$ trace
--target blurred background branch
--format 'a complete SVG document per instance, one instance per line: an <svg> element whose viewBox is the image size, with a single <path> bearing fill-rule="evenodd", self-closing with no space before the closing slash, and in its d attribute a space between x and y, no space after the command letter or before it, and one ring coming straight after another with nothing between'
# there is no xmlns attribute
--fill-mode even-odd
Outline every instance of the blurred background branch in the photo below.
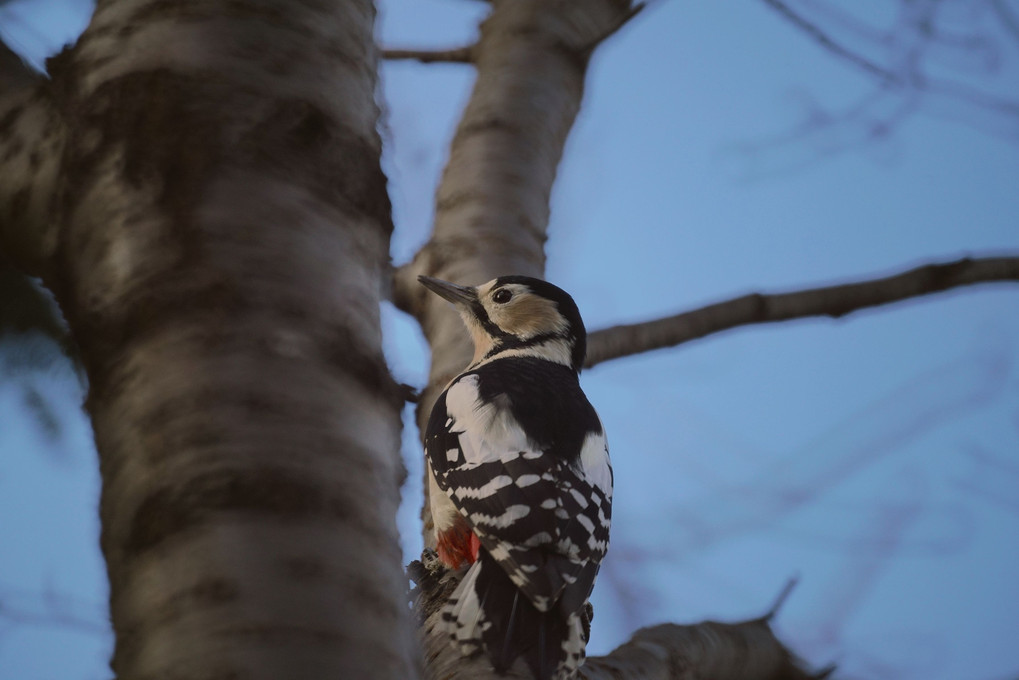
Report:
<svg viewBox="0 0 1019 680"><path fill-rule="evenodd" d="M715 333L745 325L776 322L815 316L838 318L859 310L941 292L959 287L985 283L1019 281L1019 257L989 257L985 258L965 258L954 262L923 265L889 277L778 294L755 293L668 317L635 324L615 326L589 333L586 367L591 367L608 360L677 345Z"/></svg>

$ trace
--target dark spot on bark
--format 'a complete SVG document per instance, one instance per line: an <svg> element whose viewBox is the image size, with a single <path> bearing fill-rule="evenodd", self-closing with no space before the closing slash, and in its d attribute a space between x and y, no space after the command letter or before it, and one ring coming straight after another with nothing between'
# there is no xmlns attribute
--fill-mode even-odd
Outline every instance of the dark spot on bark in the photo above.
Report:
<svg viewBox="0 0 1019 680"><path fill-rule="evenodd" d="M244 395L242 402L246 410L254 417L260 417L270 415L276 413L278 409L278 402L262 392L254 392Z"/></svg>
<svg viewBox="0 0 1019 680"><path fill-rule="evenodd" d="M348 572L338 575L338 579L344 584L342 588L346 598L354 611L371 611L376 621L397 621L401 615L399 600L394 601L387 590L379 583L377 576L368 576L365 572Z"/></svg>
<svg viewBox="0 0 1019 680"><path fill-rule="evenodd" d="M132 73L106 82L87 99L73 98L77 133L71 138L77 147L69 149L68 175L71 185L80 191L94 181L94 169L112 154L123 155L122 175L128 184L135 187L154 186L160 193L160 202L181 226L187 225L192 211L203 191L211 170L218 165L224 144L214 105L200 88L201 81L157 69L149 72ZM73 201L75 191L70 191L67 200Z"/></svg>
<svg viewBox="0 0 1019 680"><path fill-rule="evenodd" d="M67 46L58 53L46 59L45 64L47 73L50 77L47 88L51 94L60 98L63 103L67 103L69 95L73 94L77 80L74 61L74 47Z"/></svg>
<svg viewBox="0 0 1019 680"><path fill-rule="evenodd" d="M353 69L363 69L368 61L367 55L363 53L352 53L350 49L351 40L349 36L332 41L326 45L323 51L326 55L344 65L345 67Z"/></svg>
<svg viewBox="0 0 1019 680"><path fill-rule="evenodd" d="M474 202L483 202L483 198L481 195L471 191L458 191L447 195L437 200L436 207L436 213L439 214L452 210L462 205Z"/></svg>
<svg viewBox="0 0 1019 680"><path fill-rule="evenodd" d="M192 20L221 17L225 14L224 7L228 12L231 19L261 18L276 24L290 24L288 13L278 7L233 0L225 3L209 3L204 0L160 0L153 2L147 2L125 22L134 25L145 25L156 21L185 19Z"/></svg>
<svg viewBox="0 0 1019 680"><path fill-rule="evenodd" d="M148 626L159 627L179 621L183 617L205 610L221 607L237 601L240 597L240 589L234 581L221 577L212 577L186 587L160 593L159 599L151 603L148 609ZM120 645L120 635L118 635L118 648Z"/></svg>
<svg viewBox="0 0 1019 680"><path fill-rule="evenodd" d="M99 175L95 170L112 156L122 159L121 174L127 185L157 191L157 202L174 223L183 262L207 256L205 235L196 228L194 215L213 179L231 167L255 170L286 183L299 180L303 187L323 202L349 214L368 217L387 232L392 231L391 210L376 140L364 138L317 103L298 99L271 99L249 86L229 83L204 74L179 74L163 69L132 73L103 83L88 99L72 98L74 131L67 153L67 187L64 209L68 211ZM203 299L217 295L208 281L209 289L201 291ZM232 295L237 282L225 284Z"/></svg>
<svg viewBox="0 0 1019 680"><path fill-rule="evenodd" d="M22 187L14 193L10 200L10 218L13 223L17 223L23 219L24 215L28 208L30 200L30 192L28 187Z"/></svg>
<svg viewBox="0 0 1019 680"><path fill-rule="evenodd" d="M513 136L517 136L521 134L519 126L503 118L494 115L490 117L472 121L464 124L457 129L455 138L453 144L465 137L480 133L486 133L495 131L505 133Z"/></svg>
<svg viewBox="0 0 1019 680"><path fill-rule="evenodd" d="M96 57L88 62L88 68L93 71L101 68L114 61L115 61L115 57L111 56L104 56L100 57Z"/></svg>
<svg viewBox="0 0 1019 680"><path fill-rule="evenodd" d="M244 470L231 469L208 472L183 482L158 488L144 499L135 512L124 548L128 556L137 556L178 534L202 524L217 514L230 512L261 515L276 520L299 520L316 516L332 519L349 519L355 512L352 500L329 488L327 482L305 476L283 468L264 467Z"/></svg>
<svg viewBox="0 0 1019 680"><path fill-rule="evenodd" d="M329 572L325 563L320 559L312 557L296 557L284 560L283 567L287 575L298 581L321 581Z"/></svg>
<svg viewBox="0 0 1019 680"><path fill-rule="evenodd" d="M343 326L337 326L334 340L326 350L328 360L338 369L364 385L380 396L394 404L396 409L402 409L404 394L399 384L393 378L381 353L368 348L351 333L350 329Z"/></svg>
<svg viewBox="0 0 1019 680"><path fill-rule="evenodd" d="M9 139L14 122L18 119L22 112L22 107L18 106L10 110L0 118L0 142L5 142Z"/></svg>
<svg viewBox="0 0 1019 680"><path fill-rule="evenodd" d="M234 582L223 578L212 578L197 584L188 591L187 595L197 604L212 605L218 605L230 603L238 599L240 593L238 588Z"/></svg>
<svg viewBox="0 0 1019 680"><path fill-rule="evenodd" d="M304 146L310 147L327 141L328 121L319 108L305 104L301 106L293 129L295 141Z"/></svg>
<svg viewBox="0 0 1019 680"><path fill-rule="evenodd" d="M175 430L180 434L171 445L167 447L177 451L182 450L209 449L225 442L226 438L220 427L210 423L196 423L190 427Z"/></svg>
<svg viewBox="0 0 1019 680"><path fill-rule="evenodd" d="M94 24L88 28L87 33L83 36L83 40L94 40L98 38L104 37L114 33L118 30L117 24L109 22L100 26Z"/></svg>
<svg viewBox="0 0 1019 680"><path fill-rule="evenodd" d="M22 151L24 147L24 142L23 138L19 136L16 136L4 145L4 152L2 158L0 158L3 162L7 162L19 155Z"/></svg>
<svg viewBox="0 0 1019 680"><path fill-rule="evenodd" d="M306 187L323 200L352 214L368 216L382 224L388 232L392 232L391 207L386 186L386 179L379 164L378 147L329 116L316 104L308 101L292 99L277 101L265 117L241 138L240 145L268 172L282 177L301 176L310 180Z"/></svg>

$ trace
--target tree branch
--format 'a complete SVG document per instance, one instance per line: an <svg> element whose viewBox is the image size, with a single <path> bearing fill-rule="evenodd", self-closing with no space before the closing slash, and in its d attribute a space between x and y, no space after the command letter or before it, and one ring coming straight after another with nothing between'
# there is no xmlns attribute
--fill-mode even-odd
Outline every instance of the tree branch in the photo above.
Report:
<svg viewBox="0 0 1019 680"><path fill-rule="evenodd" d="M22 61L20 57L0 41L0 142L6 152L0 156L0 250L21 270L34 275L44 274L47 260L55 247L55 225L50 215L54 208L60 163L66 132L64 121L52 99L48 81Z"/></svg>
<svg viewBox="0 0 1019 680"><path fill-rule="evenodd" d="M1004 0L992 0L990 4L993 9L997 14L1002 24L1015 39L1019 41L1019 18L1007 5Z"/></svg>
<svg viewBox="0 0 1019 680"><path fill-rule="evenodd" d="M710 678L714 680L815 680L826 677L832 670L827 668L815 675L803 669L801 662L776 638L767 620L762 618L733 624L708 621L693 625L664 624L639 630L629 641L605 657L593 657L582 666L579 676L585 680L615 680L619 678L657 680L684 680L688 678Z"/></svg>
<svg viewBox="0 0 1019 680"><path fill-rule="evenodd" d="M382 49L381 54L382 58L388 60L416 60L422 63L444 62L449 63L474 63L474 45L464 47L441 50Z"/></svg>
<svg viewBox="0 0 1019 680"><path fill-rule="evenodd" d="M676 345L714 333L743 325L781 321L814 316L840 317L855 311L963 286L992 282L1019 281L1019 256L974 259L966 258L950 263L924 265L893 276L861 282L816 288L789 293L769 294L754 293L669 317L636 324L616 326L589 334L587 368L612 359Z"/></svg>
<svg viewBox="0 0 1019 680"><path fill-rule="evenodd" d="M5 587L0 590L0 620L9 622L15 625L49 628L61 628L99 636L109 635L110 629L105 618L105 607L95 604L82 601L64 594L49 592L37 593L18 592ZM34 606L18 604L18 600L27 601L30 597L41 600L41 604Z"/></svg>
<svg viewBox="0 0 1019 680"><path fill-rule="evenodd" d="M833 54L852 63L862 69L887 81L898 82L902 80L901 76L869 60L838 43L819 27L789 7L787 3L782 0L764 0L765 4L769 5L789 21L805 32L819 44Z"/></svg>
<svg viewBox="0 0 1019 680"><path fill-rule="evenodd" d="M708 621L693 625L664 624L638 630L629 641L606 656L590 658L580 669L578 680L685 680L692 677L718 680L819 680L831 672L831 667L812 675L804 669L802 663L776 638L770 626L771 619L791 588L788 584L771 610L760 618L733 624ZM411 594L416 612L422 622L421 633L430 678L470 678L474 680L524 680L532 677L520 659L505 675L496 675L484 655L464 659L437 624L441 616L441 607L456 587L460 574L442 569L432 570L415 561L407 569L416 586ZM422 559L434 562L427 554Z"/></svg>

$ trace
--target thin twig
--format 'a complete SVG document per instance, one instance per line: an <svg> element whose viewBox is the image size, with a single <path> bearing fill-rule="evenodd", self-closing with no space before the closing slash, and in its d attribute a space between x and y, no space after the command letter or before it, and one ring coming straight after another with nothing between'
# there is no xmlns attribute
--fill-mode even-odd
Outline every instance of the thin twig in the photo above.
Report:
<svg viewBox="0 0 1019 680"><path fill-rule="evenodd" d="M903 79L900 75L873 62L838 43L819 27L792 9L783 0L764 0L765 3L777 11L792 23L804 31L819 44L837 56L850 62L870 73L891 82L899 82Z"/></svg>
<svg viewBox="0 0 1019 680"><path fill-rule="evenodd" d="M1011 33L1013 38L1019 41L1019 18L1007 5L1004 0L992 0L990 4L998 15L1004 27Z"/></svg>
<svg viewBox="0 0 1019 680"><path fill-rule="evenodd" d="M587 367L612 359L676 345L714 333L744 325L775 322L814 316L840 317L858 310L931 294L962 286L994 282L1019 281L1019 256L970 259L965 258L954 262L924 265L893 276L866 281L778 294L751 294L669 317L636 324L615 326L590 333L588 340Z"/></svg>
<svg viewBox="0 0 1019 680"><path fill-rule="evenodd" d="M799 582L799 576L795 575L786 582L775 601L763 617L765 621L771 621L777 614Z"/></svg>
<svg viewBox="0 0 1019 680"><path fill-rule="evenodd" d="M464 47L442 50L382 49L382 58L388 60L416 60L422 63L444 62L449 63L472 63L474 45Z"/></svg>
<svg viewBox="0 0 1019 680"><path fill-rule="evenodd" d="M57 627L94 635L106 635L110 630L99 607L62 594L43 593L38 595L44 597L43 611L23 606L11 605L12 596L19 594L4 587L0 592L0 621L6 621L19 626L53 628ZM23 594L20 599L25 599L28 594ZM33 598L38 594L32 593Z"/></svg>

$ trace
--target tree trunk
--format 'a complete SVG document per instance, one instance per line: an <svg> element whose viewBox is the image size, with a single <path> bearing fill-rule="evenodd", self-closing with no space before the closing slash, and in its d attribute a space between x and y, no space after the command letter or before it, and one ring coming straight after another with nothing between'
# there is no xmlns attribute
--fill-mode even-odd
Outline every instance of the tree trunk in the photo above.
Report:
<svg viewBox="0 0 1019 680"><path fill-rule="evenodd" d="M376 133L374 11L370 1L342 2L148 2L99 2L91 24L74 49L49 62L53 80L9 106L0 127L37 152L34 164L60 172L39 194L0 193L0 239L21 267L43 275L61 303L80 348L90 385L88 400L102 469L101 540L110 578L112 620L117 639L112 668L122 678L410 678L416 671L394 520L403 472L398 458L400 401L380 353L380 277L386 266L391 222ZM18 171L4 156L0 178ZM46 111L47 131L29 129Z"/></svg>

